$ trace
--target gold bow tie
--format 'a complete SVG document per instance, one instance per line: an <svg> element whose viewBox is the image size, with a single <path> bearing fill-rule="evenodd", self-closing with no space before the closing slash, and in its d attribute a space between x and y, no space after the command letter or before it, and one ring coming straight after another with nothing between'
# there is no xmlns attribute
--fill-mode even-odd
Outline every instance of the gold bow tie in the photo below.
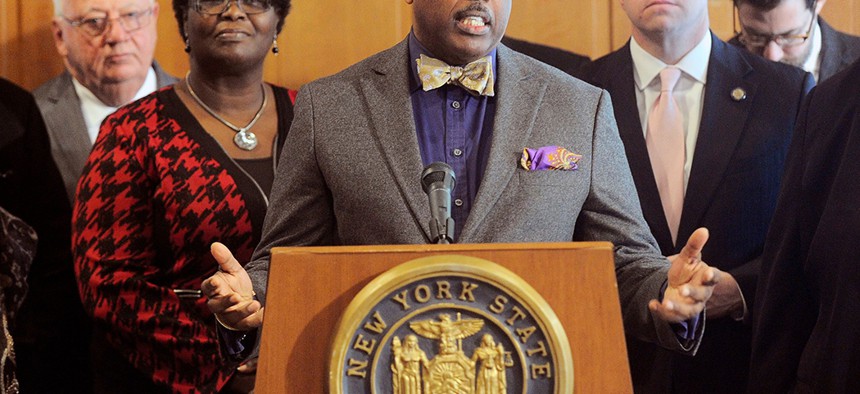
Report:
<svg viewBox="0 0 860 394"><path fill-rule="evenodd" d="M472 62L463 67L451 66L437 59L422 55L417 60L418 72L424 91L429 91L440 87L446 84L454 84L462 87L474 95L494 96L494 80L490 55Z"/></svg>

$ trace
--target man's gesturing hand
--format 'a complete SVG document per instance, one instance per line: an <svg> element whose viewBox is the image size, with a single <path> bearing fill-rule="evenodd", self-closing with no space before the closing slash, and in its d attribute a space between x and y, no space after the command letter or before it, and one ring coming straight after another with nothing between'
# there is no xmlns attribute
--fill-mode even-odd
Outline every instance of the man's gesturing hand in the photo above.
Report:
<svg viewBox="0 0 860 394"><path fill-rule="evenodd" d="M208 298L207 305L210 310L224 327L237 331L245 331L262 326L263 310L259 301L254 300L254 293L250 277L225 245L217 242L211 245L211 253L219 265L219 271L204 281L201 286L202 293Z"/></svg>
<svg viewBox="0 0 860 394"><path fill-rule="evenodd" d="M708 229L699 228L689 238L681 253L668 257L671 265L668 275L668 285L664 293L662 302L651 300L648 307L666 321L674 323L685 321L697 316L704 308L713 291L715 285L720 281L721 271L708 265L701 260L701 252L709 237Z"/></svg>

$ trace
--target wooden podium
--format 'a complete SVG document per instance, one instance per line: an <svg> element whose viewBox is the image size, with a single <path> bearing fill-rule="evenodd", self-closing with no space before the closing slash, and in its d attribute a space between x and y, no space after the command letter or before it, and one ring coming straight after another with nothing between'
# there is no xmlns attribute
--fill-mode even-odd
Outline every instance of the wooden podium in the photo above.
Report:
<svg viewBox="0 0 860 394"><path fill-rule="evenodd" d="M613 261L613 251L611 243L594 242L588 243L477 244L275 248L272 252L266 307L255 393L327 393L329 386L329 361L337 324L345 310L355 296L376 277L394 267L411 260L436 255L465 255L491 261L504 267L520 277L543 297L560 321L570 346L573 360L573 386L576 393L608 392L627 393L632 391Z"/></svg>

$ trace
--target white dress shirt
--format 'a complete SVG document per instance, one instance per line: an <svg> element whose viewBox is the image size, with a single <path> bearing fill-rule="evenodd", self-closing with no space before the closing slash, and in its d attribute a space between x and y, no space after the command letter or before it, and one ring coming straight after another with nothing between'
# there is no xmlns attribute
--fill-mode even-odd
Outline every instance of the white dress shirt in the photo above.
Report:
<svg viewBox="0 0 860 394"><path fill-rule="evenodd" d="M94 143L98 134L101 123L106 117L116 111L119 107L108 106L99 100L96 95L74 78L72 78L74 87L81 104L81 109L91 143ZM136 100L145 96L157 89L157 80L154 68L150 67L143 84L131 101Z"/></svg>
<svg viewBox="0 0 860 394"><path fill-rule="evenodd" d="M802 66L805 71L812 73L816 81L818 81L819 77L821 62L821 52L823 44L820 25L817 21L812 33L811 42L812 47L811 47L809 55Z"/></svg>

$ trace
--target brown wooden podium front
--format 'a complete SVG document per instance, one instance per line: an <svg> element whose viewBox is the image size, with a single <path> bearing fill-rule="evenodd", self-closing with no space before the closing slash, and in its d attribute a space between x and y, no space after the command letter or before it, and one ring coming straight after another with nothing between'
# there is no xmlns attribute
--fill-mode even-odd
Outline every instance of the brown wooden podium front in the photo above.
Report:
<svg viewBox="0 0 860 394"><path fill-rule="evenodd" d="M324 393L328 391L330 349L338 321L352 299L369 282L386 271L405 262L427 256L453 254L470 256L491 261L503 266L518 275L535 289L551 307L562 324L567 335L573 357L574 387L576 393L626 393L632 391L613 261L612 245L608 242L586 243L415 245L343 247L302 247L273 249L256 388L257 393Z"/></svg>

